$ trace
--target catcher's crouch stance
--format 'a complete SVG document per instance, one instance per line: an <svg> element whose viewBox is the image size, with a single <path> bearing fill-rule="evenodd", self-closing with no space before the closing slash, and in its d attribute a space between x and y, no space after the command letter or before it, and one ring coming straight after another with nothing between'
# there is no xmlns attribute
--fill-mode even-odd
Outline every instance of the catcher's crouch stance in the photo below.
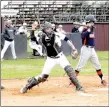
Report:
<svg viewBox="0 0 109 107"><path fill-rule="evenodd" d="M33 86L37 85L42 82L46 81L52 68L57 64L60 64L61 67L64 68L64 69L69 77L69 78L74 85L76 86L76 90L78 91L82 91L84 92L83 88L82 87L76 77L75 73L73 69L70 65L67 59L64 55L61 49L61 40L65 40L71 47L73 51L73 53L77 53L77 51L75 47L73 45L65 35L60 33L56 33L52 31L52 27L51 23L47 22L45 22L44 27L42 31L42 32L39 33L40 37L40 43L41 43L45 46L47 53L47 59L46 61L42 72L41 75L34 77L33 77L29 79L27 84L19 91L22 93L26 93L29 88L30 90Z"/></svg>

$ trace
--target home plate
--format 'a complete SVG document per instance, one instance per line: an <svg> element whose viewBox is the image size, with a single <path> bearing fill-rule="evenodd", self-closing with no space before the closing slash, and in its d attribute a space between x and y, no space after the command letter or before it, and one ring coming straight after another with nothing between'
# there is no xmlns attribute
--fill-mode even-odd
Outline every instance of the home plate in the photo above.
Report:
<svg viewBox="0 0 109 107"><path fill-rule="evenodd" d="M55 86L62 87L62 85L58 84L54 84Z"/></svg>
<svg viewBox="0 0 109 107"><path fill-rule="evenodd" d="M78 94L83 96L90 97L96 96L96 95L84 93L85 92L78 92Z"/></svg>
<svg viewBox="0 0 109 107"><path fill-rule="evenodd" d="M107 88L100 88L95 90L104 91L108 91L109 89Z"/></svg>

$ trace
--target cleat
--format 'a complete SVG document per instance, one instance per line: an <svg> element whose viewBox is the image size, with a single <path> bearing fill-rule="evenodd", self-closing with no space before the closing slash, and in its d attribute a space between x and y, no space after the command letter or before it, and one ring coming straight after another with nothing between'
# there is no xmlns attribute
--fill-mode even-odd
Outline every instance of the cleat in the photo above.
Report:
<svg viewBox="0 0 109 107"><path fill-rule="evenodd" d="M13 60L17 60L17 58L13 58Z"/></svg>
<svg viewBox="0 0 109 107"><path fill-rule="evenodd" d="M80 87L75 89L77 90L76 91L85 93L85 92L84 88Z"/></svg>
<svg viewBox="0 0 109 107"><path fill-rule="evenodd" d="M1 85L1 89L4 89L3 85L2 87Z"/></svg>
<svg viewBox="0 0 109 107"><path fill-rule="evenodd" d="M19 91L22 93L26 93L29 88L29 90L32 89L33 86L34 88L34 86L39 84L39 81L38 81L33 77L29 79L27 84Z"/></svg>
<svg viewBox="0 0 109 107"><path fill-rule="evenodd" d="M107 82L104 80L102 80L101 83L103 86L107 86Z"/></svg>
<svg viewBox="0 0 109 107"><path fill-rule="evenodd" d="M20 93L23 93L21 94L26 93L27 93L28 88L25 86L22 88L21 87Z"/></svg>

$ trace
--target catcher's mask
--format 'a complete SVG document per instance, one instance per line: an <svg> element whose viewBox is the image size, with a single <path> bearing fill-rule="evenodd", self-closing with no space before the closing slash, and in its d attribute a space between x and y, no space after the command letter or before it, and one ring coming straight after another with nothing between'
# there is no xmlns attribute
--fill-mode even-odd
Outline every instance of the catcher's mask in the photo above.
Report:
<svg viewBox="0 0 109 107"><path fill-rule="evenodd" d="M50 39L52 35L53 32L52 25L50 22L45 22L45 23L43 27L44 32L46 33L48 38Z"/></svg>

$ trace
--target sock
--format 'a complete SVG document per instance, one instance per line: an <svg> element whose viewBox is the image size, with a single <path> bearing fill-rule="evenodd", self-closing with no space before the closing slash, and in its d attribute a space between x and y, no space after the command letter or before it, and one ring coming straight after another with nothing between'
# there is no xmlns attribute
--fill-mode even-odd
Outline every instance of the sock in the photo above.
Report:
<svg viewBox="0 0 109 107"><path fill-rule="evenodd" d="M103 75L101 69L97 70L96 71L101 80L103 80Z"/></svg>
<svg viewBox="0 0 109 107"><path fill-rule="evenodd" d="M79 75L79 71L75 70L76 77L77 76Z"/></svg>

